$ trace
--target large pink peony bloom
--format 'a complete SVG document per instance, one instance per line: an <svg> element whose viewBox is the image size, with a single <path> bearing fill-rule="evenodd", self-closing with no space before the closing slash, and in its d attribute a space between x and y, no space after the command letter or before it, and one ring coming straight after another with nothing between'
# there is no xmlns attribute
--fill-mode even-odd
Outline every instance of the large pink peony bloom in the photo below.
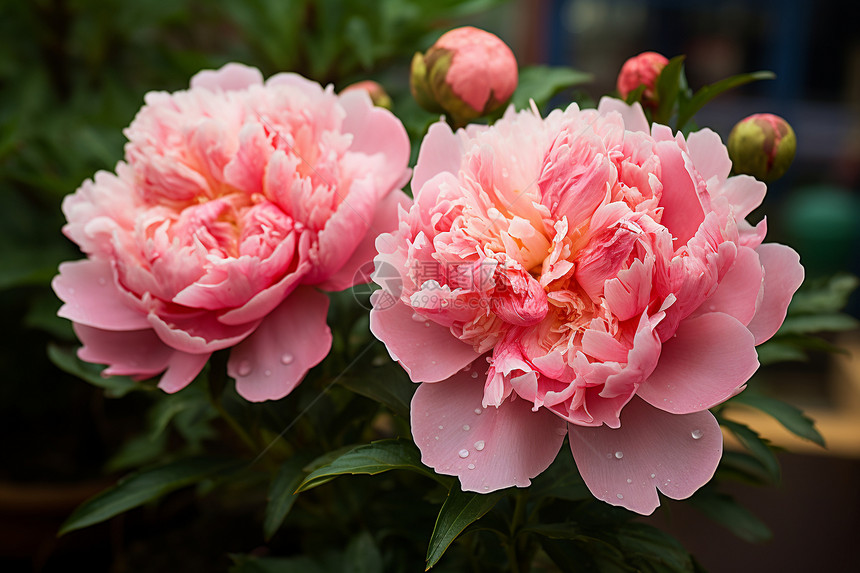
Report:
<svg viewBox="0 0 860 573"><path fill-rule="evenodd" d="M352 92L341 96L295 74L278 74L264 82L258 69L230 63L219 70L197 73L188 91L147 93L145 105L127 130L126 162L119 162L115 173L100 172L62 203L68 223L63 230L89 258L62 264L52 287L65 304L58 314L72 320L83 347L78 354L84 360L109 365L104 373L146 378L162 373L159 386L170 393L185 387L200 371L213 351L232 347L227 372L236 379L238 392L248 400L278 399L291 392L308 370L328 354L332 338L326 323L328 297L317 289L337 291L352 286L358 268L373 258L375 236L397 226L397 207L410 201L398 188L408 179L409 141L402 125L389 111L373 107L366 93Z"/></svg>
<svg viewBox="0 0 860 573"><path fill-rule="evenodd" d="M686 139L660 124L650 130L641 108L604 98L597 110L580 111L575 105L542 118L535 112L508 113L491 128L475 126L454 133L443 123L434 124L423 142L412 182L416 201L396 231L377 240L376 279L384 289L374 292L371 329L416 382L422 382L412 401L412 430L424 462L441 473L458 476L464 490L482 492L527 485L553 461L567 434L574 457L588 488L600 499L647 515L659 505L657 490L677 500L688 496L710 479L722 454L722 438L717 422L707 409L739 392L758 366L755 346L774 335L804 274L795 251L778 244L763 244L765 221L753 227L743 219L762 201L767 187L748 176L728 177L731 165L719 135L704 129Z"/></svg>

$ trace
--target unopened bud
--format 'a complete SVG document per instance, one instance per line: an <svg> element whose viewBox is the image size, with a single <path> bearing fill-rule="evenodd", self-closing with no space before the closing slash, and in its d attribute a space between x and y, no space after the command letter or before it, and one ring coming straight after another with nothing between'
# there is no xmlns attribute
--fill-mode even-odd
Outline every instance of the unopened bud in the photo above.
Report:
<svg viewBox="0 0 860 573"><path fill-rule="evenodd" d="M471 120L495 111L507 102L517 86L518 73L516 60L510 48L495 35L473 27L462 27L447 32L424 54L416 53L412 62L410 85L416 101L424 108L435 113L446 112L456 124L464 124Z"/></svg>
<svg viewBox="0 0 860 573"><path fill-rule="evenodd" d="M642 106L655 108L658 102L656 88L657 79L669 61L665 56L655 52L644 52L627 60L623 65L617 79L617 89L620 95L624 100L631 93L643 85L645 86L641 99Z"/></svg>
<svg viewBox="0 0 860 573"><path fill-rule="evenodd" d="M727 148L736 173L751 175L762 181L768 182L773 181L783 176L793 161L796 150L796 136L789 123L781 117L771 114L754 114L737 123L730 133Z"/></svg>
<svg viewBox="0 0 860 573"><path fill-rule="evenodd" d="M374 105L390 110L392 107L392 101L390 97L381 85L374 81L370 80L364 80L352 84L343 89L340 93L345 93L349 91L359 90L366 91L369 95Z"/></svg>

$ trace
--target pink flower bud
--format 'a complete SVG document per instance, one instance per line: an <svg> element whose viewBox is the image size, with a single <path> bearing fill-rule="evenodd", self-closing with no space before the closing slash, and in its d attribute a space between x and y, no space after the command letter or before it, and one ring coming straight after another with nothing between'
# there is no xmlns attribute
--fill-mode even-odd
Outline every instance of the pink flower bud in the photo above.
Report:
<svg viewBox="0 0 860 573"><path fill-rule="evenodd" d="M730 133L727 146L735 173L751 175L762 181L769 182L782 177L792 163L796 150L796 136L789 123L779 116L765 113L752 115L738 122Z"/></svg>
<svg viewBox="0 0 860 573"><path fill-rule="evenodd" d="M411 86L413 95L421 106L433 112L445 112L458 124L464 124L473 119L492 112L504 105L514 92L518 81L518 73L516 60L510 48L495 35L473 27L462 27L447 32L424 54L416 53L412 61Z"/></svg>
<svg viewBox="0 0 860 573"><path fill-rule="evenodd" d="M370 96L371 100L375 106L381 107L387 109L392 109L392 100L383 87L377 82L370 80L364 80L352 84L341 90L341 94L356 90L366 91Z"/></svg>
<svg viewBox="0 0 860 573"><path fill-rule="evenodd" d="M656 107L657 103L656 88L657 77L668 63L668 59L659 53L653 52L644 52L627 60L622 67L617 80L617 89L621 97L625 98L642 85L646 86L641 99L642 103L645 107Z"/></svg>

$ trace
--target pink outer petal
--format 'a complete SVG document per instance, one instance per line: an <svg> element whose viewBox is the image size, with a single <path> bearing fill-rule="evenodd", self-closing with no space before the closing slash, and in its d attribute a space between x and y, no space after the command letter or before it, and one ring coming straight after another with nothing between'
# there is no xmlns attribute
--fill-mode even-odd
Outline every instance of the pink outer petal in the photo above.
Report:
<svg viewBox="0 0 860 573"><path fill-rule="evenodd" d="M213 91L226 91L241 90L253 85L263 85L263 76L258 69L238 63L229 63L217 70L203 70L191 78L190 88L204 88Z"/></svg>
<svg viewBox="0 0 860 573"><path fill-rule="evenodd" d="M65 303L58 312L59 316L80 324L111 331L128 331L150 329L145 313L131 308L128 303L129 299L120 292L115 282L111 265L107 261L89 260L62 263L59 267L59 274L52 280L52 288L60 299Z"/></svg>
<svg viewBox="0 0 860 573"><path fill-rule="evenodd" d="M209 353L233 346L248 336L258 325L259 321L250 322L235 326L221 324L211 312L196 313L188 316L174 316L170 315L160 316L152 312L147 317L150 326L164 343L177 350L193 354Z"/></svg>
<svg viewBox="0 0 860 573"><path fill-rule="evenodd" d="M479 355L472 346L459 340L452 335L449 329L431 321L417 321L413 319L413 310L401 302L394 302L390 294L380 290L373 293L371 300L373 307L370 314L370 328L373 334L384 343L390 355L406 369L413 382L436 382L447 379L475 360Z"/></svg>
<svg viewBox="0 0 860 573"><path fill-rule="evenodd" d="M232 350L228 364L228 374L235 379L238 393L247 400L257 402L283 398L295 388L309 370L325 358L331 348L332 336L326 321L329 300L326 295L310 287L301 287L293 292L280 306L267 316L254 333Z"/></svg>
<svg viewBox="0 0 860 573"><path fill-rule="evenodd" d="M445 381L433 384L421 384L413 397L411 408L411 426L415 441L422 453L422 462L442 474L457 476L464 491L486 493L512 486L525 487L552 463L564 440L566 423L544 408L532 413L532 404L525 400L506 401L499 407L482 408L483 385L487 372L461 371Z"/></svg>
<svg viewBox="0 0 860 573"><path fill-rule="evenodd" d="M373 260L377 253L375 243L378 236L383 233L387 233L396 229L398 225L398 207L402 206L407 211L413 202L403 191L395 190L380 201L375 211L374 217L369 229L350 257L338 271L318 286L321 290L332 291L338 291L359 284L370 283L370 272L363 274L359 272L365 265L372 270Z"/></svg>
<svg viewBox="0 0 860 573"><path fill-rule="evenodd" d="M166 392L173 393L183 388L197 376L209 358L210 353L192 354L176 351L163 343L152 330L126 331L122 332L108 331L77 324L73 328L84 346L78 352L78 356L83 360L94 363L107 364L108 368L104 370L104 375L125 375L140 379L148 378L166 370L159 383L159 387Z"/></svg>
<svg viewBox="0 0 860 573"><path fill-rule="evenodd" d="M376 173L381 179L376 182L382 189L401 188L409 179L410 172L408 168L410 153L410 142L403 124L390 111L373 105L367 92L360 90L346 92L340 96L340 102L346 113L342 126L342 131L354 135L349 151L373 155L381 152L385 158L385 166Z"/></svg>
<svg viewBox="0 0 860 573"><path fill-rule="evenodd" d="M763 276L762 266L758 256L754 250L746 247L740 247L736 259L732 267L723 278L717 289L691 316L695 316L709 312L722 312L734 317L743 324L747 326L756 312L756 306L761 289Z"/></svg>
<svg viewBox="0 0 860 573"><path fill-rule="evenodd" d="M640 103L636 102L631 106L620 100L604 96L601 99L598 106L598 111L600 115L605 115L613 111L620 113L623 119L625 130L630 131L638 131L646 133L650 133L650 127Z"/></svg>
<svg viewBox="0 0 860 573"><path fill-rule="evenodd" d="M732 164L726 147L718 134L709 129L705 128L690 134L687 138L687 145L691 159L697 170L707 183L714 177L719 184L726 180L731 170Z"/></svg>
<svg viewBox="0 0 860 573"><path fill-rule="evenodd" d="M679 326L675 336L664 342L657 367L650 376L639 388L637 394L651 405L665 411L680 414L702 411L722 402L736 394L759 366L752 333L736 319L726 314L716 312L685 319Z"/></svg>
<svg viewBox="0 0 860 573"><path fill-rule="evenodd" d="M461 158L463 153L462 143L458 137L454 135L447 123L440 121L431 125L421 144L411 184L413 195L417 198L424 184L439 173L446 172L451 173L456 177L460 169Z"/></svg>
<svg viewBox="0 0 860 573"><path fill-rule="evenodd" d="M794 293L798 289L804 278L804 270L799 261L799 255L792 249L784 245L773 243L757 246L756 251L764 268L763 299L754 317L747 326L755 337L755 345L760 344L774 335L784 321L789 303Z"/></svg>
<svg viewBox="0 0 860 573"><path fill-rule="evenodd" d="M590 428L570 425L569 430L571 451L584 481L594 496L612 505L621 506L644 515L651 514L659 504L657 489L672 499L685 499L710 480L716 469L722 454L722 436L718 424L712 414L706 411L682 415L669 414L634 399L625 408L621 417L621 427L617 429L604 427Z"/></svg>

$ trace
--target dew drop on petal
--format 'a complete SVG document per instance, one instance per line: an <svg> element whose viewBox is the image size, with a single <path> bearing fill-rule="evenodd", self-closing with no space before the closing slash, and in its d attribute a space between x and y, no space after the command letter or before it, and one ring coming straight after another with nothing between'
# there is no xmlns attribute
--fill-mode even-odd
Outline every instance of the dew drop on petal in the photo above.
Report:
<svg viewBox="0 0 860 573"><path fill-rule="evenodd" d="M243 361L239 364L238 371L238 376L246 376L250 374L252 370L251 363L247 361Z"/></svg>
<svg viewBox="0 0 860 573"><path fill-rule="evenodd" d="M281 363L285 365L289 365L293 362L294 358L291 354L286 353L281 356Z"/></svg>
<svg viewBox="0 0 860 573"><path fill-rule="evenodd" d="M272 375L272 374L271 370L265 370L264 375L267 376L267 377Z"/></svg>
<svg viewBox="0 0 860 573"><path fill-rule="evenodd" d="M483 409L481 408L476 408L474 411L475 414L477 415L481 415L483 411Z"/></svg>
<svg viewBox="0 0 860 573"><path fill-rule="evenodd" d="M656 474L655 473L651 473L650 476L651 478L655 478L656 476Z"/></svg>
<svg viewBox="0 0 860 573"><path fill-rule="evenodd" d="M692 438L697 440L703 437L703 431L700 429L696 429L691 432L691 434Z"/></svg>
<svg viewBox="0 0 860 573"><path fill-rule="evenodd" d="M433 438L438 441L440 439L438 435Z"/></svg>
<svg viewBox="0 0 860 573"><path fill-rule="evenodd" d="M620 500L624 498L623 494L619 493L615 495L617 496L616 497Z"/></svg>
<svg viewBox="0 0 860 573"><path fill-rule="evenodd" d="M481 451L483 450L485 446L485 442L482 440L475 442L474 446L477 451Z"/></svg>
<svg viewBox="0 0 860 573"><path fill-rule="evenodd" d="M488 489L489 491L489 486L485 486L487 485L483 486L483 490L487 491Z"/></svg>
<svg viewBox="0 0 860 573"><path fill-rule="evenodd" d="M632 479L631 478L627 478L626 482L629 484L633 483L632 482Z"/></svg>
<svg viewBox="0 0 860 573"><path fill-rule="evenodd" d="M428 321L424 323L425 327L430 327L431 325L429 321Z"/></svg>
<svg viewBox="0 0 860 573"><path fill-rule="evenodd" d="M476 379L478 378L478 373L476 372L472 372L471 377L471 378Z"/></svg>
<svg viewBox="0 0 860 573"><path fill-rule="evenodd" d="M421 322L425 321L425 318L420 314L416 312L413 312L412 317L413 320L417 322Z"/></svg>
<svg viewBox="0 0 860 573"><path fill-rule="evenodd" d="M470 452L466 449L461 449L458 454L460 458L464 458L468 457L469 453Z"/></svg>
<svg viewBox="0 0 860 573"><path fill-rule="evenodd" d="M462 426L463 430L466 431L470 430L470 426L467 424Z"/></svg>
<svg viewBox="0 0 860 573"><path fill-rule="evenodd" d="M475 464L471 463L466 467L470 470L474 470L475 468Z"/></svg>
<svg viewBox="0 0 860 573"><path fill-rule="evenodd" d="M444 427L443 425L439 425L438 427L440 430L445 428Z"/></svg>
<svg viewBox="0 0 860 573"><path fill-rule="evenodd" d="M618 459L622 459L623 457L623 452L621 451L616 451L614 455L615 458Z"/></svg>

